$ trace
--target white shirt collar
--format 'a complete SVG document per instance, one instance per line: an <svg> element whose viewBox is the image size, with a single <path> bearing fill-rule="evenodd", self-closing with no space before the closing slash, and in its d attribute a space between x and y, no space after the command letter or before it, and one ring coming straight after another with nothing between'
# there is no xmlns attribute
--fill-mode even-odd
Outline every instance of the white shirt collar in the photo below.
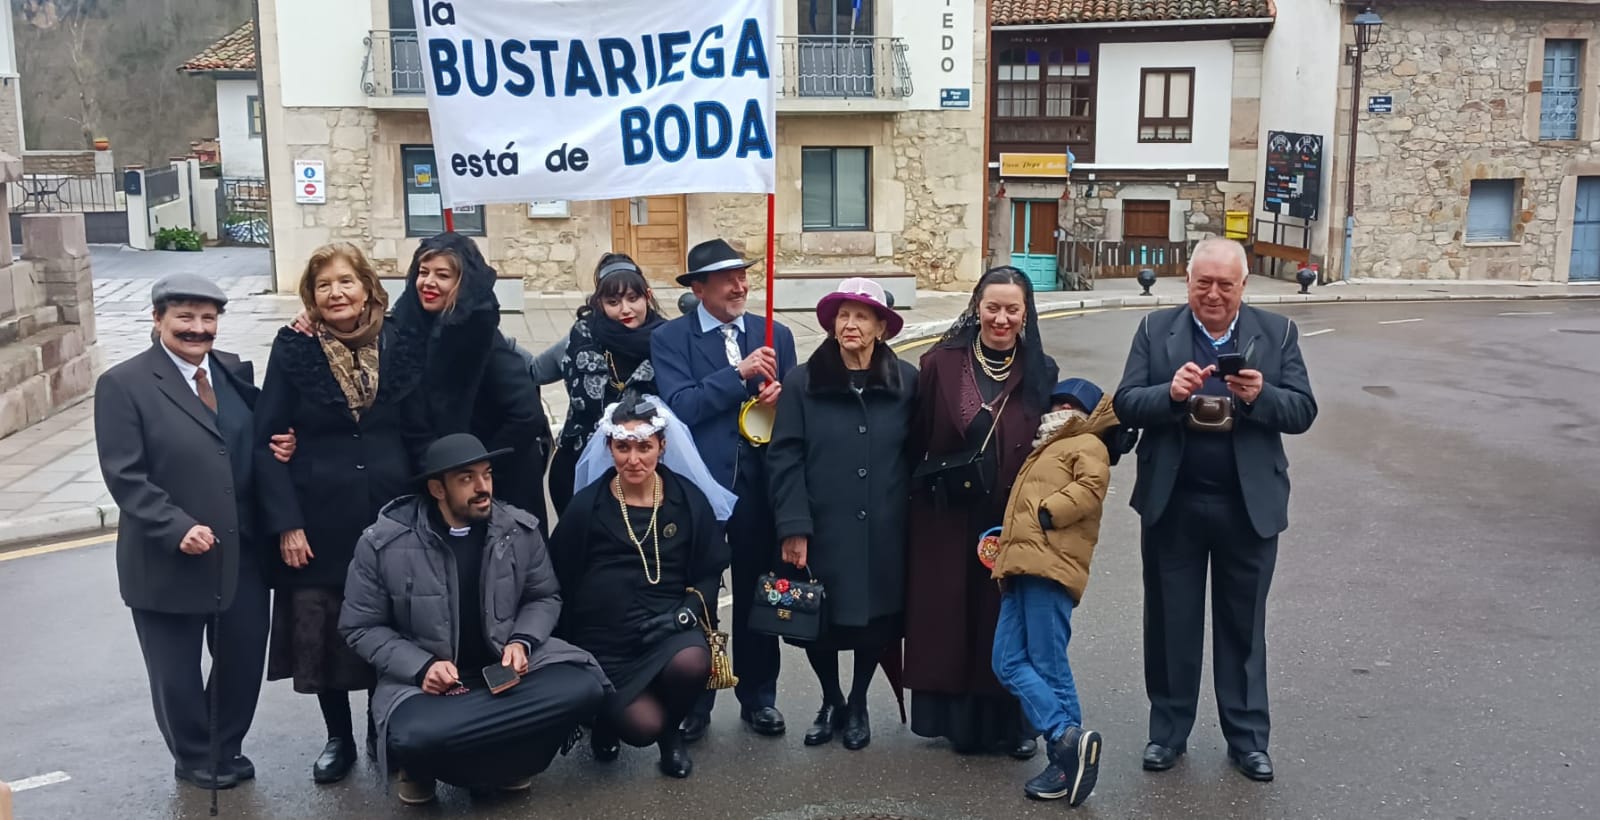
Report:
<svg viewBox="0 0 1600 820"><path fill-rule="evenodd" d="M703 303L697 307L697 315L702 333L708 333L730 323L740 332L744 332L745 328L744 315L740 315L730 322L723 322L715 318L705 307Z"/></svg>
<svg viewBox="0 0 1600 820"><path fill-rule="evenodd" d="M214 383L210 366L211 358L209 352L198 366L190 363L174 353L162 342L158 342L165 353L177 367L183 379L189 388L198 395L198 388L195 382L195 373L201 370L205 371L208 382Z"/></svg>

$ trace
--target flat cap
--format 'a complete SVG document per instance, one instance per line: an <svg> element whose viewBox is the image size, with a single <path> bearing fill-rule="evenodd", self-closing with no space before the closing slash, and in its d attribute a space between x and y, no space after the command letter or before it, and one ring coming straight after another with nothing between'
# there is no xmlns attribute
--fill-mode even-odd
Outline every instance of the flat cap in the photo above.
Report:
<svg viewBox="0 0 1600 820"><path fill-rule="evenodd" d="M152 304L168 301L201 300L215 302L219 307L227 304L228 298L224 292L215 282L199 275L186 273L175 273L162 278L156 282L152 289L151 296Z"/></svg>

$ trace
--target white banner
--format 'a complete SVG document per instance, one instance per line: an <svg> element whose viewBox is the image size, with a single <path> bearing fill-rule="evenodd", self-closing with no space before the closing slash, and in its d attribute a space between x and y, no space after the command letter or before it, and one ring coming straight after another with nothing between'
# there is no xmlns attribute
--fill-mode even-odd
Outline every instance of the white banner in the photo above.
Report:
<svg viewBox="0 0 1600 820"><path fill-rule="evenodd" d="M560 199L589 200L687 193L769 193L775 190L774 0L415 0L435 153L445 206Z"/></svg>

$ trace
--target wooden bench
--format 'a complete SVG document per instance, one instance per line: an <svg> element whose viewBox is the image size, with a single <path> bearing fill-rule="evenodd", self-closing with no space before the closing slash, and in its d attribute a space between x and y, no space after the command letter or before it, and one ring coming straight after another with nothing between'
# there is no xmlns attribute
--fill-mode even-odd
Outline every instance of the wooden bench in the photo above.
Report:
<svg viewBox="0 0 1600 820"><path fill-rule="evenodd" d="M1253 258L1252 273L1260 274L1264 270L1265 260L1269 259L1286 261L1302 265L1309 265L1310 253L1309 249L1261 241L1257 240L1250 247L1250 252Z"/></svg>

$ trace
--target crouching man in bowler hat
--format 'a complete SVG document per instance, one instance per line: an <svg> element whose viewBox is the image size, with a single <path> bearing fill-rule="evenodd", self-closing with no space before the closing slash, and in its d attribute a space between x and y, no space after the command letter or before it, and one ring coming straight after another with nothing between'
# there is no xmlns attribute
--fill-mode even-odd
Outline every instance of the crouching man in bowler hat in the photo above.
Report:
<svg viewBox="0 0 1600 820"><path fill-rule="evenodd" d="M120 511L116 556L120 592L130 610L148 674L156 720L174 761L175 777L201 787L226 789L255 776L255 767L240 749L254 717L261 684L269 622L269 596L256 555L257 515L253 485L253 409L258 393L249 363L212 347L228 297L212 280L179 273L159 280L151 291L156 340L148 350L106 371L97 382L94 410L96 442L103 478ZM210 681L201 678L202 643L211 649Z"/></svg>
<svg viewBox="0 0 1600 820"><path fill-rule="evenodd" d="M782 390L781 381L796 364L794 337L788 327L773 321L772 347L766 347L766 322L745 312L748 293L747 271L754 263L744 260L726 241L716 239L694 246L688 256L688 272L676 279L680 285L691 288L700 305L692 312L662 325L652 335L651 356L660 393L674 413L689 427L701 457L717 481L740 498L725 528L731 554L733 660L741 719L757 733L776 737L787 731L783 716L775 706L780 655L778 638L747 630L758 577L774 568L778 559L776 524L769 504L766 451L747 440L740 431L741 408L750 398L775 407ZM705 734L716 693L708 691L682 725L685 741L694 742Z"/></svg>
<svg viewBox="0 0 1600 820"><path fill-rule="evenodd" d="M1290 485L1282 436L1307 432L1318 414L1295 324L1285 317L1242 304L1249 267L1243 247L1231 240L1217 238L1200 241L1191 255L1187 281L1189 305L1150 313L1137 329L1113 406L1122 423L1144 428L1131 504L1141 514L1144 597L1144 652L1146 687L1150 703L1149 742L1142 761L1146 771L1170 770L1184 750L1196 717L1201 673L1207 570L1210 566L1216 700L1231 763L1251 780L1271 781L1275 773L1267 751L1270 727L1266 673L1266 601L1276 561L1279 534L1287 528Z"/></svg>
<svg viewBox="0 0 1600 820"><path fill-rule="evenodd" d="M423 456L425 495L405 496L387 504L359 541L348 574L339 629L354 650L377 669L379 677L371 708L378 725L380 770L389 771L389 757L400 771L399 798L409 805L433 801L436 781L473 789L526 790L581 723L591 721L611 685L590 653L551 636L562 609L558 584L535 516L495 499L491 460L511 451L487 452L477 437L455 433L431 444ZM508 689L491 674L515 678Z"/></svg>

